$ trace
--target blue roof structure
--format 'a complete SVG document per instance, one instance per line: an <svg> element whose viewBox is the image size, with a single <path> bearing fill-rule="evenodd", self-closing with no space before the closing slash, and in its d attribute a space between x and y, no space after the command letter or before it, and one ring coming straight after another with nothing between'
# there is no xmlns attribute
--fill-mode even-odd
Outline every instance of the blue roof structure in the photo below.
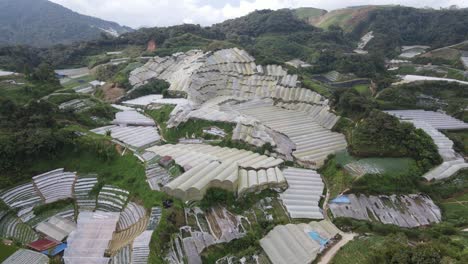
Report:
<svg viewBox="0 0 468 264"><path fill-rule="evenodd" d="M334 199L330 201L330 203L343 204L349 204L351 203L347 195L341 195L339 196Z"/></svg>
<svg viewBox="0 0 468 264"><path fill-rule="evenodd" d="M53 257L59 254L64 251L67 247L67 243L63 243L58 245L57 246L50 250L45 250L40 253L42 253L51 257Z"/></svg>

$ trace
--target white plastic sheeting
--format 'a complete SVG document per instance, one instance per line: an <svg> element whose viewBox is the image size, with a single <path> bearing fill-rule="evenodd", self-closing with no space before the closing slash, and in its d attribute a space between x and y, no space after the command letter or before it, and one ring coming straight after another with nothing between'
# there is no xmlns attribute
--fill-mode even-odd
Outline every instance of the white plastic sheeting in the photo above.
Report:
<svg viewBox="0 0 468 264"><path fill-rule="evenodd" d="M148 263L148 261L150 250L149 246L151 239L151 238L153 231L151 230L147 230L142 233L137 237L135 239L132 246L132 264L144 264Z"/></svg>
<svg viewBox="0 0 468 264"><path fill-rule="evenodd" d="M155 95L150 95L144 96L130 100L122 102L122 104L132 106L141 106L141 107L150 105L151 104L161 104L176 105L180 105L187 104L190 102L186 99L180 98L163 98L163 96L162 95L154 94Z"/></svg>
<svg viewBox="0 0 468 264"><path fill-rule="evenodd" d="M63 168L61 168L38 175L33 177L33 181L35 186L40 192L45 199L45 203L49 203L64 199L71 198L73 197L73 193L72 189L76 179L76 172L65 172Z"/></svg>
<svg viewBox="0 0 468 264"><path fill-rule="evenodd" d="M454 118L443 113L423 110L397 110L393 111L386 111L386 113L390 114L404 121L412 122L416 128L423 129L433 140L438 149L439 154L443 158L444 162L440 165L426 173L426 174L422 176L428 180L437 180L450 177L462 169L468 168L468 165L462 157L458 156L453 148L454 143L442 133L436 130L466 129L468 128L468 124L460 120Z"/></svg>
<svg viewBox="0 0 468 264"><path fill-rule="evenodd" d="M84 263L95 264L107 264L111 260L103 255L108 247L109 243L116 228L120 213L108 212L81 212L78 217L77 225L77 229L71 233L67 240L68 246L65 250L64 255L65 264L80 264Z"/></svg>
<svg viewBox="0 0 468 264"><path fill-rule="evenodd" d="M307 264L312 262L323 249L328 241L336 236L340 231L330 222L324 220L320 222L312 222L308 224L295 224L281 225L277 226L264 237L260 240L260 244L273 264Z"/></svg>
<svg viewBox="0 0 468 264"><path fill-rule="evenodd" d="M302 218L323 219L323 215L319 206L319 202L324 189L324 185L320 175L313 170L300 169L289 167L283 171L284 176L288 182L289 188L283 193L279 195L291 218Z"/></svg>
<svg viewBox="0 0 468 264"><path fill-rule="evenodd" d="M180 165L186 169L186 172L162 188L167 193L183 200L201 200L206 190L211 187L217 187L232 191L236 191L238 182L239 172L239 167L249 170L257 170L274 168L283 163L283 160L244 150L201 144L184 144L157 146L147 149L161 156L170 156ZM251 181L253 185L247 187L254 187L259 181Z"/></svg>
<svg viewBox="0 0 468 264"><path fill-rule="evenodd" d="M376 221L386 224L392 224L404 227L415 227L429 225L433 223L437 223L441 221L441 212L438 206L434 204L430 197L421 194L395 195L388 196L384 195L374 196L370 196L350 194L346 196L349 202L331 202L329 206L332 212L335 217L347 217L361 220Z"/></svg>
<svg viewBox="0 0 468 264"><path fill-rule="evenodd" d="M126 127L111 125L91 130L91 132L98 134L105 135L109 131L111 137L129 146L134 149L152 145L157 143L161 139L159 134L155 127L137 126Z"/></svg>
<svg viewBox="0 0 468 264"><path fill-rule="evenodd" d="M120 112L116 113L115 119L114 119L112 123L116 125L121 125L126 126L130 125L141 126L155 126L155 124L154 120L134 110L127 110Z"/></svg>
<svg viewBox="0 0 468 264"><path fill-rule="evenodd" d="M401 76L402 80L402 81L394 84L402 84L420 81L439 81L452 82L456 82L461 84L468 85L468 82L457 80L456 79L442 78L426 76L412 75L403 75L405 76Z"/></svg>
<svg viewBox="0 0 468 264"><path fill-rule="evenodd" d="M2 264L48 264L49 262L49 258L45 255L41 253L30 250L25 249L21 249L17 251L12 255L5 260Z"/></svg>
<svg viewBox="0 0 468 264"><path fill-rule="evenodd" d="M468 124L462 121L452 117L446 114L438 112L421 110L395 110L391 111L385 111L385 112L394 116L402 120L423 121L437 129L449 130L454 129L454 130L463 129L468 129Z"/></svg>
<svg viewBox="0 0 468 264"><path fill-rule="evenodd" d="M54 239L58 241L61 241L65 238L72 232L76 229L76 224L73 222L64 218L57 216L53 216L47 221L39 223L39 224L36 228L37 231L42 233L49 237Z"/></svg>

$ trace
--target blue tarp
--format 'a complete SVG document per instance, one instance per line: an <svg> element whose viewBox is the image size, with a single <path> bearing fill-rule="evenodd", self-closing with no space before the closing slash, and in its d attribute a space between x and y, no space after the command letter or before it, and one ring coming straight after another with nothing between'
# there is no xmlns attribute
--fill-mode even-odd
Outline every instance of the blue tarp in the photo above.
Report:
<svg viewBox="0 0 468 264"><path fill-rule="evenodd" d="M349 204L351 203L347 195L341 195L330 201L330 203L338 203L336 204L343 203Z"/></svg>
<svg viewBox="0 0 468 264"><path fill-rule="evenodd" d="M67 243L63 243L56 246L56 247L50 250L47 250L40 252L51 257L55 256L62 252L63 251L67 248Z"/></svg>
<svg viewBox="0 0 468 264"><path fill-rule="evenodd" d="M326 239L321 237L317 232L313 231L309 232L308 231L309 236L314 240L318 242L321 246L323 246L329 241Z"/></svg>

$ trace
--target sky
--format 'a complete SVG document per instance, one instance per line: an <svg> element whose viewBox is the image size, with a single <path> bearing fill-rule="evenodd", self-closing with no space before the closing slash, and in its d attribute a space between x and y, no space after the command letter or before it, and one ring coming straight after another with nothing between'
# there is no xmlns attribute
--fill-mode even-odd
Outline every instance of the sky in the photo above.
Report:
<svg viewBox="0 0 468 264"><path fill-rule="evenodd" d="M225 20L242 16L259 9L271 9L275 10L283 8L314 7L329 10L343 8L348 6L365 5L397 4L416 7L431 7L435 8L446 7L453 5L457 5L460 7L468 7L468 0L50 0L82 14L93 16L135 28L161 26L168 26L186 23L193 23L208 26Z"/></svg>

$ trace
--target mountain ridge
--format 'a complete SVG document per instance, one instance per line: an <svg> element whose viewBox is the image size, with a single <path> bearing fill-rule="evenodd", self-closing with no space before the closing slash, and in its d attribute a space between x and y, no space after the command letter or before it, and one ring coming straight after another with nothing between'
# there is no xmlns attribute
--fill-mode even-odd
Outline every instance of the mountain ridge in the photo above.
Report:
<svg viewBox="0 0 468 264"><path fill-rule="evenodd" d="M58 4L45 0L0 0L0 45L12 45L23 44L43 47L58 44L69 44L73 42L85 40L92 40L97 38L103 33L114 36L133 31L130 27L122 26L117 23L104 20L94 17L83 15L73 11Z"/></svg>

